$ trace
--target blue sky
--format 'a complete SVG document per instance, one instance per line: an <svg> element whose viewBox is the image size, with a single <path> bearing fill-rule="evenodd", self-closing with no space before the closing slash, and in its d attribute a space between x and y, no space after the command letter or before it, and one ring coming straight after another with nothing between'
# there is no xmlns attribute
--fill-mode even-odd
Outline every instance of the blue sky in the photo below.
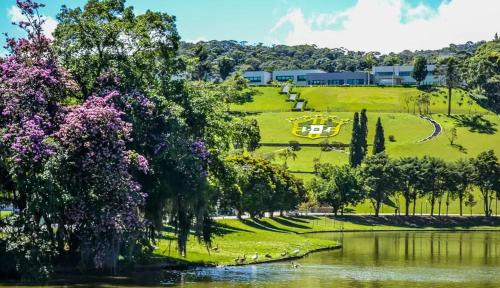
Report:
<svg viewBox="0 0 500 288"><path fill-rule="evenodd" d="M494 33L500 30L500 22L496 15L500 15L500 0L254 0L248 1L230 0L128 0L127 4L135 7L137 14L149 9L164 11L177 17L178 29L184 41L213 40L211 39L247 41L251 43L278 44L314 44L324 47L345 47L351 49L367 51L398 52L405 49L432 49L446 46L451 43L462 43L469 40L474 41L490 39ZM9 23L18 16L13 8L16 0L0 0L0 31L16 36L21 35ZM62 4L72 7L85 5L86 0L46 0L42 13L48 16L47 30L53 29L56 24L54 18Z"/></svg>

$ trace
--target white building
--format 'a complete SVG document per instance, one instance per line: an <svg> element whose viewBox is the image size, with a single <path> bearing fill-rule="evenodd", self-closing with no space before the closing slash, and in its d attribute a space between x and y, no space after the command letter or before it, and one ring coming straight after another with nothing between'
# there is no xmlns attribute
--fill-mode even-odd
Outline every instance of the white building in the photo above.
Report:
<svg viewBox="0 0 500 288"><path fill-rule="evenodd" d="M265 85L269 83L272 79L271 73L264 71L248 71L243 73L243 77L247 79L250 83L248 84L255 85Z"/></svg>
<svg viewBox="0 0 500 288"><path fill-rule="evenodd" d="M414 66L374 66L372 69L374 83L381 85L395 85L408 84L412 85L416 84L416 80L411 76ZM428 73L425 79L421 83L421 85L437 85L442 84L443 77L435 74L436 70L436 65L427 65L427 69Z"/></svg>
<svg viewBox="0 0 500 288"><path fill-rule="evenodd" d="M283 70L273 71L272 76L273 80L275 80L279 82L284 82L289 81L291 80L294 85L307 85L307 80L306 76L307 74L316 73L326 73L325 71L316 69L317 70Z"/></svg>

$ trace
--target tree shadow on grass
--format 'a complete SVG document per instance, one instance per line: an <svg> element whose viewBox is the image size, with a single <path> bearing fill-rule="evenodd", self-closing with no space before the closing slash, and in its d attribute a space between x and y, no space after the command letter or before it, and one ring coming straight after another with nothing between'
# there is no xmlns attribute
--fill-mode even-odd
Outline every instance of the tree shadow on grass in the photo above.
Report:
<svg viewBox="0 0 500 288"><path fill-rule="evenodd" d="M486 119L481 115L455 115L451 117L457 122L457 126L464 127L468 128L470 132L485 134L494 134L499 130L494 126L498 125Z"/></svg>
<svg viewBox="0 0 500 288"><path fill-rule="evenodd" d="M293 222L288 219L289 218L283 217L275 217L277 218L273 218L273 220L284 226L286 226L301 229L311 229L310 227L296 223Z"/></svg>
<svg viewBox="0 0 500 288"><path fill-rule="evenodd" d="M402 228L457 228L462 228L467 229L476 226L496 226L500 225L500 217L481 217L477 216L469 217L447 216L381 216L377 217L373 216L358 216L347 215L345 216L329 217L337 220L348 221L355 224L367 226L374 226L381 225Z"/></svg>
<svg viewBox="0 0 500 288"><path fill-rule="evenodd" d="M301 223L305 223L306 224L310 222L305 220L304 220L300 218L305 218L301 216L297 217L291 216L280 216L280 218L282 218L287 219L287 220Z"/></svg>
<svg viewBox="0 0 500 288"><path fill-rule="evenodd" d="M242 232L254 233L256 232L240 228L235 227L225 224L215 222L214 227L215 233L216 235L221 236L226 235L231 233Z"/></svg>
<svg viewBox="0 0 500 288"><path fill-rule="evenodd" d="M467 154L467 148L466 148L462 145L454 143L450 145L453 146L451 147L458 149L458 151L464 154Z"/></svg>
<svg viewBox="0 0 500 288"><path fill-rule="evenodd" d="M283 230L270 224L257 219L241 219L240 221L244 224L248 226L256 229L269 231L274 232L282 233L284 232L288 232L290 231Z"/></svg>

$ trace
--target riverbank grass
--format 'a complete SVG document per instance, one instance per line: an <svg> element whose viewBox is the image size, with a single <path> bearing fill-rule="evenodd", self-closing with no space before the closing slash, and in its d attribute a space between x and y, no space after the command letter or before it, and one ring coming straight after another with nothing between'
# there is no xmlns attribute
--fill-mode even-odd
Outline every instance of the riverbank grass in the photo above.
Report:
<svg viewBox="0 0 500 288"><path fill-rule="evenodd" d="M155 253L159 256L163 256L193 264L220 265L225 265L236 264L235 258L246 256L245 264L257 262L263 262L282 258L285 259L289 256L301 256L311 251L320 249L335 248L340 244L332 240L310 238L294 233L294 231L282 228L272 225L274 220L265 219L261 220L254 220L246 219L240 220L230 219L216 220L217 234L213 239L212 248L207 248L204 244L197 241L194 236L190 237L187 248L187 257L184 258L180 256L177 249L175 240L170 233L165 233L165 239L161 240ZM251 257L258 253L257 261L253 261ZM289 254L286 256L280 255L286 250ZM297 249L300 251L295 254L291 253ZM264 257L268 253L272 258Z"/></svg>

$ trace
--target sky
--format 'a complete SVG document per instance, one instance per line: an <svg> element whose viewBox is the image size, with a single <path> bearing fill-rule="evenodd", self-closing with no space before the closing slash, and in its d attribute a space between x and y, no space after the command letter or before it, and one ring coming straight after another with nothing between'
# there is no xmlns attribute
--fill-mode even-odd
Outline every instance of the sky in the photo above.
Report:
<svg viewBox="0 0 500 288"><path fill-rule="evenodd" d="M332 48L341 47L360 51L399 52L403 50L439 49L452 44L460 44L470 41L491 40L496 32L500 33L500 0L128 0L127 5L134 6L137 14L150 10L166 12L177 17L177 27L183 40L190 42L213 40L229 40L246 41L253 44L262 43L266 45L281 44L291 45L308 44ZM23 19L15 5L15 0L0 0L0 31L16 37L22 36L21 32L9 23ZM40 12L46 16L45 30L49 35L57 25L56 16L62 4L71 7L82 7L87 0L37 0L47 5Z"/></svg>

